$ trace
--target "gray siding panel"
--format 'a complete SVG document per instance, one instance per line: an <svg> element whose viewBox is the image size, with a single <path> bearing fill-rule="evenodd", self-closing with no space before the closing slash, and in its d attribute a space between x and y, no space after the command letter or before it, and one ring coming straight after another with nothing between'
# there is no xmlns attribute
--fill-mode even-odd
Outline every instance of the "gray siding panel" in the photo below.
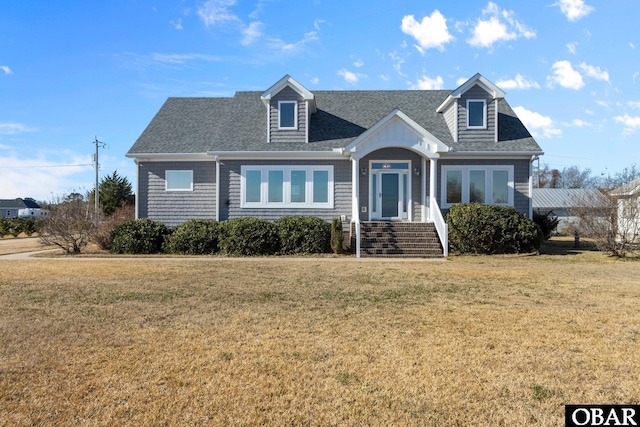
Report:
<svg viewBox="0 0 640 427"><path fill-rule="evenodd" d="M444 118L454 140L457 140L456 135L456 122L457 104L457 100L451 103L443 113Z"/></svg>
<svg viewBox="0 0 640 427"><path fill-rule="evenodd" d="M475 85L464 94L458 101L458 142L478 142L495 141L496 137L496 106L492 96L477 85ZM485 100L487 109L487 129L467 129L467 100Z"/></svg>
<svg viewBox="0 0 640 427"><path fill-rule="evenodd" d="M307 112L307 104L293 89L287 87L273 97L270 103L270 143L306 143L306 134L307 122L306 118ZM297 115L298 123L297 121L298 130L279 130L279 116L278 105L279 101L297 101L298 108Z"/></svg>
<svg viewBox="0 0 640 427"><path fill-rule="evenodd" d="M442 166L467 166L476 165L480 166L503 165L514 165L514 207L520 213L529 216L529 160L524 159L520 160L442 160L438 161L439 169L437 187L436 186L438 204L441 205L442 187L441 188L442 178ZM448 210L443 210L443 215Z"/></svg>
<svg viewBox="0 0 640 427"><path fill-rule="evenodd" d="M318 160L314 161L294 161L262 160L250 161L226 160L221 164L220 211L220 221L240 217L257 217L268 220L275 220L281 217L297 215L314 216L330 221L335 217L346 215L346 222L350 222L352 205L351 200L351 164L349 160L341 161ZM285 208L281 209L273 208L241 208L241 169L242 165L258 165L262 166L279 165L296 165L300 166L313 165L331 165L334 169L334 209L297 209Z"/></svg>
<svg viewBox="0 0 640 427"><path fill-rule="evenodd" d="M139 218L147 218L162 222L169 227L173 227L191 219L215 219L215 196L216 190L215 175L215 162L140 162L138 167L139 177L138 214ZM165 170L193 170L194 191L165 191Z"/></svg>

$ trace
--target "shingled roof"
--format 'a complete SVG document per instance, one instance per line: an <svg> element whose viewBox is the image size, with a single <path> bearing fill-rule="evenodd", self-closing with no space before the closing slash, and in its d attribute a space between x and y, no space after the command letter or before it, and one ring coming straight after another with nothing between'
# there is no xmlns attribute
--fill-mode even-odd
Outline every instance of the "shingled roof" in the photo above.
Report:
<svg viewBox="0 0 640 427"><path fill-rule="evenodd" d="M129 151L128 156L148 154L191 154L211 152L247 151L251 152L270 151L327 151L344 147L395 109L400 110L449 147L458 152L541 152L540 148L505 100L500 100L498 142L455 142L442 114L435 111L452 92L447 90L403 90L399 91L314 91L317 113L311 115L309 130L309 143L267 143L267 113L259 92L238 92L232 98L169 98Z"/></svg>

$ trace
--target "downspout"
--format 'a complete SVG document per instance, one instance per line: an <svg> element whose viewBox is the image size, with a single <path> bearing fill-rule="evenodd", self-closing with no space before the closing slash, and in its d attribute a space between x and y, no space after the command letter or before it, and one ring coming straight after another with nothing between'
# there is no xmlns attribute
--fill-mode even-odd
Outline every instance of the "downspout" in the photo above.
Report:
<svg viewBox="0 0 640 427"><path fill-rule="evenodd" d="M215 161L216 173L216 187L215 196L216 200L215 205L215 218L216 222L220 222L220 164L219 155L214 156Z"/></svg>
<svg viewBox="0 0 640 427"><path fill-rule="evenodd" d="M359 159L352 158L352 222L354 222L356 233L356 258L360 258L361 247L360 236L360 229L359 206Z"/></svg>

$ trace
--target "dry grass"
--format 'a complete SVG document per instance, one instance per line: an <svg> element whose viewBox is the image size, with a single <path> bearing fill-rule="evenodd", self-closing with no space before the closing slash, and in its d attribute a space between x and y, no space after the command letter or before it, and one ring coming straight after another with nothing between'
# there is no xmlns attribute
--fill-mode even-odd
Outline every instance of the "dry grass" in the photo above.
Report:
<svg viewBox="0 0 640 427"><path fill-rule="evenodd" d="M453 257L447 262L358 260L352 258L182 259L99 260L65 259L0 262L0 425L527 425L561 425L566 403L640 403L640 282L637 262L612 260L596 252L577 252L555 247L555 255L495 257Z"/></svg>
<svg viewBox="0 0 640 427"><path fill-rule="evenodd" d="M33 237L29 238L25 237L19 238L0 238L0 255L12 254L17 253L36 251L44 249L42 245L37 237Z"/></svg>

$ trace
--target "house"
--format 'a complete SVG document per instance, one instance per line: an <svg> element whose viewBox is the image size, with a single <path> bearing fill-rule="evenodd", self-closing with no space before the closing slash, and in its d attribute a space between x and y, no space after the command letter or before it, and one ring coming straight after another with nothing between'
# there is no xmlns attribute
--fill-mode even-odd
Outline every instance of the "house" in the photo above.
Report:
<svg viewBox="0 0 640 427"><path fill-rule="evenodd" d="M35 200L27 198L23 199L17 198L18 199L0 200L0 217L5 218L40 218L48 216L48 211L41 208Z"/></svg>
<svg viewBox="0 0 640 427"><path fill-rule="evenodd" d="M238 92L231 98L168 98L127 154L138 165L136 215L174 226L193 218L210 218L223 221L231 218L253 216L271 220L287 215L312 215L328 220L339 216L353 236L353 249L357 255L402 256L430 255L424 249L436 239L435 251L442 256L448 253L448 235L444 217L450 206L457 203L476 202L512 206L524 215L532 216L532 159L543 152L506 101L502 90L479 73L454 90L338 91L310 91L287 74L264 92Z"/></svg>
<svg viewBox="0 0 640 427"><path fill-rule="evenodd" d="M550 212L558 218L559 222L556 231L560 234L572 234L579 229L580 222L577 210L583 213L588 210L594 215L602 215L608 202L606 197L597 189L576 189L554 188L534 188L532 194L533 209L535 213L546 214Z"/></svg>
<svg viewBox="0 0 640 427"><path fill-rule="evenodd" d="M630 243L636 244L640 242L640 177L612 190L610 194L616 201L617 205L617 219L616 223L617 229L618 239Z"/></svg>

